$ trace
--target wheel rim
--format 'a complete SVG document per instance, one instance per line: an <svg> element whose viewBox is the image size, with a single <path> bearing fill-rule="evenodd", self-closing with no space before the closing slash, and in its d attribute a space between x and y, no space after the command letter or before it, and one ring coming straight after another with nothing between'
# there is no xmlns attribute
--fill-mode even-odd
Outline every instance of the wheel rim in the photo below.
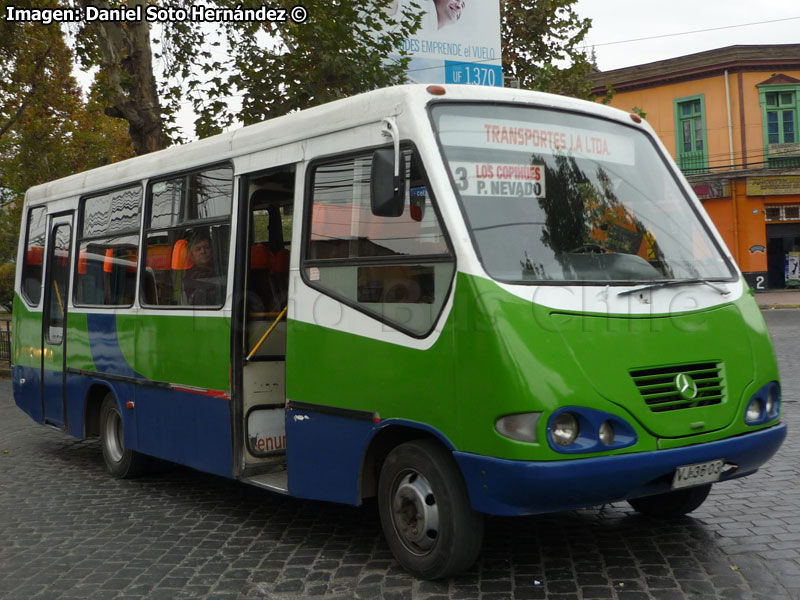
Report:
<svg viewBox="0 0 800 600"><path fill-rule="evenodd" d="M124 448L122 422L118 413L114 409L107 412L104 424L104 430L103 441L108 456L112 462L117 463L122 460Z"/></svg>
<svg viewBox="0 0 800 600"><path fill-rule="evenodd" d="M434 546L439 534L439 513L438 504L430 484L425 477L415 471L406 471L398 475L393 486L392 503L392 521L399 538L409 551L419 555L428 553Z"/></svg>

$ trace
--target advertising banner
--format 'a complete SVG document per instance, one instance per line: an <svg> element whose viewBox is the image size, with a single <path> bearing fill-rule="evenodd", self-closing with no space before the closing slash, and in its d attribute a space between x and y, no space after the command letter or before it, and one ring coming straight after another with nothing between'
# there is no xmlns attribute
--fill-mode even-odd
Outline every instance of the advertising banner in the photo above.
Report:
<svg viewBox="0 0 800 600"><path fill-rule="evenodd" d="M408 70L409 80L419 83L451 83L494 86L502 87L500 23L500 0L484 0L467 2L463 0L396 0L389 11L399 19L404 9L422 12L422 24L416 34L405 40L404 48L411 56Z"/></svg>
<svg viewBox="0 0 800 600"><path fill-rule="evenodd" d="M746 181L746 194L749 196L759 196L790 195L800 193L800 176L763 176L761 177L748 177Z"/></svg>
<svg viewBox="0 0 800 600"><path fill-rule="evenodd" d="M800 252L794 251L786 254L785 257L785 278L787 282L791 280L800 281Z"/></svg>

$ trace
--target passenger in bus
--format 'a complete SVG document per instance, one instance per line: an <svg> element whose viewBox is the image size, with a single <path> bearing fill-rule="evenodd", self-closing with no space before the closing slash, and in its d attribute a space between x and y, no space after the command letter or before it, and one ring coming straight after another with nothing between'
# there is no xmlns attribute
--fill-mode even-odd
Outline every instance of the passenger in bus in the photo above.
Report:
<svg viewBox="0 0 800 600"><path fill-rule="evenodd" d="M224 289L224 277L217 273L214 263L212 241L206 232L200 232L193 237L190 244L189 256L193 264L186 272L183 278L183 290L189 305L222 305Z"/></svg>

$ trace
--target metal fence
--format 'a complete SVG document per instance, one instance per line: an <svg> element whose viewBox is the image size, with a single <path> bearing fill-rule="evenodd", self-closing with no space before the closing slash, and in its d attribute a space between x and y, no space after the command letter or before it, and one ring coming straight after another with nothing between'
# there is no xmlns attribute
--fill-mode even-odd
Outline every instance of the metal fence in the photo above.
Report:
<svg viewBox="0 0 800 600"><path fill-rule="evenodd" d="M5 318L0 318L0 366L11 365L11 318L7 317Z"/></svg>

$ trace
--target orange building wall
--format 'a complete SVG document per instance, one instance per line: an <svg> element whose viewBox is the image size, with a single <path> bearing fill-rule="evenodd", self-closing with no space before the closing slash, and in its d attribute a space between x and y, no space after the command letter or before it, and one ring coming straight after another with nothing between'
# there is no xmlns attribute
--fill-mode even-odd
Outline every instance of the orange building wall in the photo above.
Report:
<svg viewBox="0 0 800 600"><path fill-rule="evenodd" d="M702 201L702 205L720 233L727 247L736 259L736 254L734 251L735 241L733 212L731 199L727 198L716 198Z"/></svg>
<svg viewBox="0 0 800 600"><path fill-rule="evenodd" d="M766 248L767 244L764 210L764 196L750 197L746 196L746 178L731 181L732 197L702 200L702 204L720 233L742 272L758 272L767 270Z"/></svg>
<svg viewBox="0 0 800 600"><path fill-rule="evenodd" d="M646 112L646 119L655 130L672 156L676 158L676 141L674 100L702 94L705 99L706 132L709 167L729 167L731 162L728 126L728 116L724 75L719 75L709 78L666 84L662 86L617 93L612 99L609 105L630 112L635 106ZM773 75L775 71L742 72L742 99L739 93L739 73L728 73L731 105L730 110L734 165L739 168L743 161L740 104L744 106L747 155L748 166L759 167L764 160L764 145L762 116L757 85ZM800 71L780 71L787 75L800 79Z"/></svg>

